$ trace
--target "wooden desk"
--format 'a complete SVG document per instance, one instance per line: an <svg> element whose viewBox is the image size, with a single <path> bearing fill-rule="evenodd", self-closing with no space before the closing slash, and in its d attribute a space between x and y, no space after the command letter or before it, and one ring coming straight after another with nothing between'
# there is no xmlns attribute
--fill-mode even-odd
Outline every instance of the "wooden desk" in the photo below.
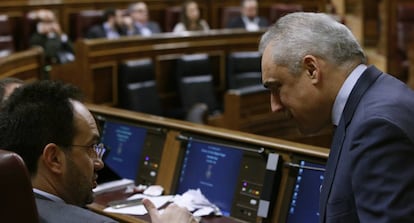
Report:
<svg viewBox="0 0 414 223"><path fill-rule="evenodd" d="M320 147L296 143L280 139L256 135L238 131L209 126L197 124L155 116L99 105L93 105L91 104L87 107L96 115L105 115L106 117L119 118L126 122L165 129L166 137L156 180L156 184L163 186L165 194L173 194L175 170L179 169L179 159L180 143L176 138L182 133L194 134L204 137L213 138L218 140L233 141L243 145L250 145L262 148L266 148L280 155L284 162L291 162L293 156L307 157L324 161L328 157L329 149ZM285 205L283 199L286 195L284 194L287 186L289 171L289 167L283 167L282 172L282 176L279 189L276 189L277 196L272 213L271 219L266 219L270 222L277 223L280 216L281 207ZM102 206L99 206L99 200L97 200L96 210L102 210Z"/></svg>
<svg viewBox="0 0 414 223"><path fill-rule="evenodd" d="M143 58L150 58L154 61L156 78L158 90L164 108L168 108L172 105L177 104L177 90L175 85L176 81L174 77L175 72L174 65L174 61L180 56L185 54L204 53L209 54L212 62L212 68L215 87L218 95L222 95L226 87L226 57L229 52L238 51L257 51L259 40L264 31L251 32L247 32L243 30L213 30L209 32L191 32L181 35L171 34L161 34L150 37L127 37L115 40L99 39L78 41L75 48L76 54L76 60L74 66L78 72L63 74L72 80L69 81L80 87L89 101L94 103L116 105L117 101L118 86L117 82L118 72L118 64L124 61Z"/></svg>
<svg viewBox="0 0 414 223"><path fill-rule="evenodd" d="M16 52L6 57L0 59L0 79L8 77L12 77L20 79L27 81L31 81L45 79L43 71L44 67L43 56L43 49L39 47L35 47L28 50L20 52Z"/></svg>
<svg viewBox="0 0 414 223"><path fill-rule="evenodd" d="M146 223L151 221L148 215L141 216L129 215L105 212L103 211L106 206L108 202L115 200L125 199L133 194L124 193L124 190L119 190L115 191L101 194L95 197L95 202L89 205L88 204L88 208L100 214L108 216L121 222L132 223ZM203 217L202 220L203 223L240 223L244 221L229 217L222 217L219 216L215 217Z"/></svg>

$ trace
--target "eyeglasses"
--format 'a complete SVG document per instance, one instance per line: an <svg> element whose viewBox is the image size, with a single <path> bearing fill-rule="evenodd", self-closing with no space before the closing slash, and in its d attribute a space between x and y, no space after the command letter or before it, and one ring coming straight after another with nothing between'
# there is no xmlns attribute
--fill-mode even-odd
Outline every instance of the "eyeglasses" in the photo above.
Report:
<svg viewBox="0 0 414 223"><path fill-rule="evenodd" d="M95 152L96 158L103 160L102 159L104 154L107 150L107 149L103 143L95 143L97 144L87 145L71 145L69 146L76 147L89 148L93 148L94 152Z"/></svg>

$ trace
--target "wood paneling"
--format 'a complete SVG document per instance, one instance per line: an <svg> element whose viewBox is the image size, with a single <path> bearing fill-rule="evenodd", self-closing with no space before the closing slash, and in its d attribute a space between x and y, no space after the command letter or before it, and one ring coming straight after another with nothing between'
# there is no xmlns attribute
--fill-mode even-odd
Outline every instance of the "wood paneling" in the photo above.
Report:
<svg viewBox="0 0 414 223"><path fill-rule="evenodd" d="M6 57L0 59L0 79L8 77L13 77L21 79L27 81L32 81L41 79L45 78L43 70L44 69L43 64L43 50L39 47L35 47L28 50L20 52L16 52Z"/></svg>

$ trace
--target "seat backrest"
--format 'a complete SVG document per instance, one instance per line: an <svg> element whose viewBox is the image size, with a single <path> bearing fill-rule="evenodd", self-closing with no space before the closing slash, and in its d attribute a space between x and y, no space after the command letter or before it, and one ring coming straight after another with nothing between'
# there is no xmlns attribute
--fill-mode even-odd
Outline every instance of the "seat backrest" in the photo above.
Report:
<svg viewBox="0 0 414 223"><path fill-rule="evenodd" d="M413 3L411 4L399 4L397 7L397 46L399 50L404 51L406 50L409 43L413 41L414 35L414 5Z"/></svg>
<svg viewBox="0 0 414 223"><path fill-rule="evenodd" d="M397 74L399 79L405 82L407 81L409 70L408 54L407 49L409 45L413 42L414 34L414 3L405 3L403 4L401 3L397 5L397 31L396 40L397 42L396 57L393 58L398 66Z"/></svg>
<svg viewBox="0 0 414 223"><path fill-rule="evenodd" d="M0 15L0 36L8 36L13 34L12 32L11 25L9 19L10 18L6 15Z"/></svg>
<svg viewBox="0 0 414 223"><path fill-rule="evenodd" d="M0 57L4 57L15 51L15 48L13 38L13 34L11 26L11 23L8 16L6 15L0 15Z"/></svg>
<svg viewBox="0 0 414 223"><path fill-rule="evenodd" d="M154 65L151 59L139 59L135 60L125 61L119 65L118 82L118 86L119 106L126 109L157 115L162 115L162 109L156 83Z"/></svg>
<svg viewBox="0 0 414 223"><path fill-rule="evenodd" d="M298 4L290 4L278 3L274 3L276 4L272 4L269 9L269 17L271 24L275 23L280 17L282 17L287 14L294 12L298 12L303 11L303 9L302 5Z"/></svg>
<svg viewBox="0 0 414 223"><path fill-rule="evenodd" d="M103 11L101 10L84 10L77 13L75 13L70 15L70 20L69 35L71 40L75 42L78 38L84 38L88 30L93 26L102 23L103 19Z"/></svg>
<svg viewBox="0 0 414 223"><path fill-rule="evenodd" d="M38 215L29 175L23 160L22 160L20 156L12 152L4 150L0 150L0 182L1 200L2 204L0 210L0 222L14 222L37 223L39 222Z"/></svg>
<svg viewBox="0 0 414 223"><path fill-rule="evenodd" d="M0 58L3 57L5 57L9 55L15 51L14 48L14 44L12 36L0 36Z"/></svg>
<svg viewBox="0 0 414 223"><path fill-rule="evenodd" d="M180 20L180 19L182 8L181 6L174 6L170 7L167 7L165 10L165 16L164 27L166 32L172 32L175 25L176 24L181 21Z"/></svg>
<svg viewBox="0 0 414 223"><path fill-rule="evenodd" d="M221 28L225 28L232 19L241 15L241 7L239 6L227 6L229 7L225 7L220 11L222 12L221 19Z"/></svg>
<svg viewBox="0 0 414 223"><path fill-rule="evenodd" d="M249 86L257 85L261 85L261 53L257 51L248 51L244 52L233 52L228 55L227 64L227 74L226 72L228 87L230 89L237 89Z"/></svg>
<svg viewBox="0 0 414 223"><path fill-rule="evenodd" d="M178 87L180 95L182 105L185 111L189 111L195 104L200 103L204 103L208 106L208 110L211 112L218 110L216 97L214 91L213 78L211 66L209 56L206 54L194 54L192 55L185 55L178 59L177 64L177 70L176 75L178 82Z"/></svg>
<svg viewBox="0 0 414 223"><path fill-rule="evenodd" d="M26 49L30 47L30 38L32 35L32 34L36 32L36 28L38 21L38 20L36 17L36 11L31 11L27 13L26 13L23 19L22 24L22 35L21 39L22 43L21 44L23 49Z"/></svg>

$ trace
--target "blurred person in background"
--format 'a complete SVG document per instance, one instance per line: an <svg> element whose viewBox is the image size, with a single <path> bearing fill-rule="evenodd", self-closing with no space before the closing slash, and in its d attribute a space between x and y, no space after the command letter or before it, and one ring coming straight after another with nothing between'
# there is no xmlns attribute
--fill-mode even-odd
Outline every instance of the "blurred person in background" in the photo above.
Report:
<svg viewBox="0 0 414 223"><path fill-rule="evenodd" d="M197 2L190 0L184 2L182 6L181 14L181 18L180 22L176 24L173 30L174 33L177 33L185 31L207 31L210 29L208 23L204 20L201 17L199 8Z"/></svg>
<svg viewBox="0 0 414 223"><path fill-rule="evenodd" d="M37 20L36 29L35 33L32 34L30 40L30 46L40 46L44 49L45 55L46 63L50 64L70 62L75 60L73 45L66 34L62 30L53 12L49 10L45 9L41 9L32 13L31 17Z"/></svg>
<svg viewBox="0 0 414 223"><path fill-rule="evenodd" d="M127 35L127 29L128 31L127 23L123 14L123 11L119 9L109 8L104 11L103 18L103 22L90 28L86 34L86 38L90 39L97 38L101 38L116 39L122 36ZM128 24L132 26L132 21Z"/></svg>
<svg viewBox="0 0 414 223"><path fill-rule="evenodd" d="M241 3L241 15L235 18L234 18L227 24L226 28L243 28L247 30L248 31L256 31L260 29L261 28L265 28L269 26L269 23L267 19L258 15L258 1L256 0L242 0Z"/></svg>
<svg viewBox="0 0 414 223"><path fill-rule="evenodd" d="M156 33L161 33L161 29L158 23L149 20L149 14L148 9L146 3L142 2L138 2L131 5L130 6L128 10L130 16L132 20L132 24L133 28L129 33L128 31L128 35L133 35L150 36Z"/></svg>

